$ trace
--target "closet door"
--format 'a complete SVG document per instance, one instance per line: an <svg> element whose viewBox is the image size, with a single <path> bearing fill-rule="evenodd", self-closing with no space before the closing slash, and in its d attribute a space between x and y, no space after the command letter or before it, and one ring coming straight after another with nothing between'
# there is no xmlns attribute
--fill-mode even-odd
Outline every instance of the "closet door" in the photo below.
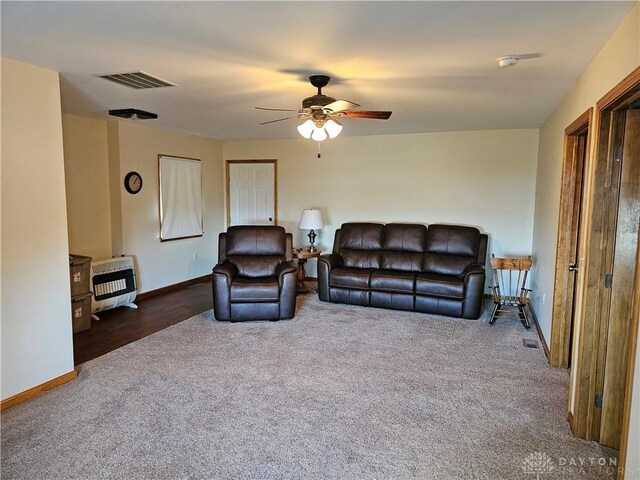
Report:
<svg viewBox="0 0 640 480"><path fill-rule="evenodd" d="M276 167L275 160L271 161L227 161L228 226L239 225L275 225L276 200Z"/></svg>

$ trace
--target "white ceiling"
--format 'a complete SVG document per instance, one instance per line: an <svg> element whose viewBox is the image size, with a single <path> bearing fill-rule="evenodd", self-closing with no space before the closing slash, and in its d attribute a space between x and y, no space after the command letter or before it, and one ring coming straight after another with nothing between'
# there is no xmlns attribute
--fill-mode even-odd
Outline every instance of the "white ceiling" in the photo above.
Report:
<svg viewBox="0 0 640 480"><path fill-rule="evenodd" d="M330 74L334 79L322 93L360 103L364 109L394 111L390 120L344 119L343 135L369 135L505 128L540 127L635 3L618 1L460 2L1 2L1 51L4 56L61 72L63 111L70 113L108 119L107 110L132 107L157 113L160 118L143 123L223 139L296 137L297 119L262 126L258 123L288 115L254 110L254 106L298 109L303 98L316 93L305 77L315 73ZM135 90L92 76L98 73L115 73L142 70L180 86L150 90ZM496 57L507 54L529 55L514 68L498 69Z"/></svg>

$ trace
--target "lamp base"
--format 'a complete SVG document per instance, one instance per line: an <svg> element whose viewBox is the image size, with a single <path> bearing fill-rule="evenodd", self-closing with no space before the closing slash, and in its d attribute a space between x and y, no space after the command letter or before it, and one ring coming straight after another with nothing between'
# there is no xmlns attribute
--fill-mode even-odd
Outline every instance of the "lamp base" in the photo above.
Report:
<svg viewBox="0 0 640 480"><path fill-rule="evenodd" d="M310 247L306 250L311 253L318 251L317 250L317 249L314 245L315 239L317 236L313 229L311 229L308 235L310 243Z"/></svg>

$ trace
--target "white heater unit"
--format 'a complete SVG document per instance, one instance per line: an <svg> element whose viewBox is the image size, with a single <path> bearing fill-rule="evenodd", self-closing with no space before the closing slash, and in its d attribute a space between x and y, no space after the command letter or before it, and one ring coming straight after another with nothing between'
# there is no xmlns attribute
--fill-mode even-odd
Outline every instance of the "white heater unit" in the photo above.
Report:
<svg viewBox="0 0 640 480"><path fill-rule="evenodd" d="M136 297L136 287L133 257L129 256L122 256L106 260L100 260L91 263L91 274L90 281L93 294L92 303L92 318L99 320L95 313L120 306L124 306L130 308L138 308L133 302Z"/></svg>

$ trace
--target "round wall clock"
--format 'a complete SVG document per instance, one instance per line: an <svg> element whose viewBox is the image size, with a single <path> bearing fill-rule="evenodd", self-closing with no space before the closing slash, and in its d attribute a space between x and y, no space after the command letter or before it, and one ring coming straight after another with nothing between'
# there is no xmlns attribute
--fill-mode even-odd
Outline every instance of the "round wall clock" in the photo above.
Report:
<svg viewBox="0 0 640 480"><path fill-rule="evenodd" d="M133 171L128 173L125 177L124 182L124 186L127 191L131 194L137 194L142 188L143 182L140 174Z"/></svg>

